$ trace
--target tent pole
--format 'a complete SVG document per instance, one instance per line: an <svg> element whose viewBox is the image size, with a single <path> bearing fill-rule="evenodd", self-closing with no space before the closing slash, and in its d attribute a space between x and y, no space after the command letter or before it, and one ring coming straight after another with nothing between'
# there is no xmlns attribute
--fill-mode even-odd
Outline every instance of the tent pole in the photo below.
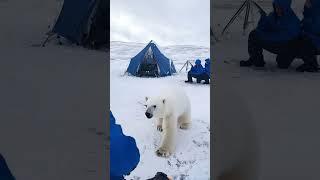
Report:
<svg viewBox="0 0 320 180"><path fill-rule="evenodd" d="M50 41L50 37L51 38L56 34L52 33L49 33L51 34L48 34L46 39L45 39L41 45L43 47L45 47L46 43Z"/></svg>
<svg viewBox="0 0 320 180"><path fill-rule="evenodd" d="M225 27L222 32L222 36L228 28L234 21L243 10L246 6L246 5L248 2L248 0L246 0L246 2L245 0L241 6L233 16L230 20Z"/></svg>
<svg viewBox="0 0 320 180"><path fill-rule="evenodd" d="M184 64L180 70L179 72L181 72L184 67L186 66L187 62L185 63Z"/></svg>
<svg viewBox="0 0 320 180"><path fill-rule="evenodd" d="M44 42L40 45L43 47L45 47L46 43L48 42L50 37L52 36L50 35L48 35Z"/></svg>
<svg viewBox="0 0 320 180"><path fill-rule="evenodd" d="M250 3L247 3L246 7L246 11L245 16L243 27L243 33L245 34L247 28L249 23L248 21L249 21L250 10L251 8Z"/></svg>

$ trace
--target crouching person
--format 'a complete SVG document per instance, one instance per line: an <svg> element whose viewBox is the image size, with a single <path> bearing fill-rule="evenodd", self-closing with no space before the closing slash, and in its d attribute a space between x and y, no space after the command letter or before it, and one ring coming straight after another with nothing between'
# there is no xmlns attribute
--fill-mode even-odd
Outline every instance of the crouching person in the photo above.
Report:
<svg viewBox="0 0 320 180"><path fill-rule="evenodd" d="M205 84L209 84L210 76L210 59L209 58L205 60L205 66L204 71L203 80L205 80Z"/></svg>
<svg viewBox="0 0 320 180"><path fill-rule="evenodd" d="M204 84L209 84L210 76L210 60L209 58L205 60L205 68L204 68L202 73L199 75L198 74L197 81L199 83L203 80L205 81Z"/></svg>
<svg viewBox="0 0 320 180"><path fill-rule="evenodd" d="M320 1L318 0L306 0L303 13L304 17L302 21L302 35L301 40L298 45L300 53L301 54L299 56L303 59L304 63L296 69L297 71L302 72L306 71L309 72L317 72L318 68L317 55L320 54Z"/></svg>
<svg viewBox="0 0 320 180"><path fill-rule="evenodd" d="M140 160L140 154L135 142L134 138L130 137L131 136L126 136L123 134L121 126L116 124L115 119L111 111L110 112L110 179L113 180L124 180L124 176L130 174L130 172L134 170L138 164Z"/></svg>
<svg viewBox="0 0 320 180"><path fill-rule="evenodd" d="M274 54L278 54L276 60L279 68L288 68L294 59L296 55L294 50L301 31L300 25L300 21L296 15L293 11L291 7L291 0L273 0L273 11L268 16L262 13L257 28L250 33L248 40L248 46L249 60L243 61L240 62L240 66L244 66L246 67L251 66L260 67L264 67L265 63L263 55L263 50L266 50Z"/></svg>
<svg viewBox="0 0 320 180"><path fill-rule="evenodd" d="M191 67L191 69L188 73L188 80L184 82L191 83L193 82L192 78L196 78L197 79L197 83L200 83L201 81L201 79L199 77L203 74L204 70L203 66L201 64L201 60L197 59L195 62L195 65Z"/></svg>

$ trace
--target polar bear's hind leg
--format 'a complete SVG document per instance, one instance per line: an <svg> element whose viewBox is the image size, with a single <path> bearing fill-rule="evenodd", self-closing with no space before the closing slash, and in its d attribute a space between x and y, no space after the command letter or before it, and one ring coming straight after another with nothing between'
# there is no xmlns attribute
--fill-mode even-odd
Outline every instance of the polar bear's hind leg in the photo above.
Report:
<svg viewBox="0 0 320 180"><path fill-rule="evenodd" d="M191 124L191 113L188 111L186 112L180 116L178 120L180 129L186 129L190 128Z"/></svg>

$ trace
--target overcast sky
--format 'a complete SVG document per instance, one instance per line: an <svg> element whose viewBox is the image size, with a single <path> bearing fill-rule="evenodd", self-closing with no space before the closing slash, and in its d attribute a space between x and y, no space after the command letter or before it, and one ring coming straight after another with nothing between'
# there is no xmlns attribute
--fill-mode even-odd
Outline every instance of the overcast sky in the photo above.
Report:
<svg viewBox="0 0 320 180"><path fill-rule="evenodd" d="M115 41L138 42L147 43L151 40L154 40L157 44L165 46L166 45L197 45L209 47L210 41L210 0L111 0L111 22L110 26L111 34L111 41Z"/></svg>

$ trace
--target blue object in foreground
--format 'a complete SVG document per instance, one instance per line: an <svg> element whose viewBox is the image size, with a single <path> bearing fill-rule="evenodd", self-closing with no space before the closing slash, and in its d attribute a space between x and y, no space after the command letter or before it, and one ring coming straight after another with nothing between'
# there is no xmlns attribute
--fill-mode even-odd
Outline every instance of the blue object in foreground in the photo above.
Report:
<svg viewBox="0 0 320 180"><path fill-rule="evenodd" d="M8 167L6 162L3 156L0 153L0 180L15 180L15 179L12 174L9 168Z"/></svg>
<svg viewBox="0 0 320 180"><path fill-rule="evenodd" d="M138 149L136 145L135 139L129 136L124 135L122 131L122 129L120 125L116 124L115 119L111 111L110 112L110 179L113 180L119 180L124 179L123 177L130 174L130 172L134 170L138 164L140 160L140 154Z"/></svg>

